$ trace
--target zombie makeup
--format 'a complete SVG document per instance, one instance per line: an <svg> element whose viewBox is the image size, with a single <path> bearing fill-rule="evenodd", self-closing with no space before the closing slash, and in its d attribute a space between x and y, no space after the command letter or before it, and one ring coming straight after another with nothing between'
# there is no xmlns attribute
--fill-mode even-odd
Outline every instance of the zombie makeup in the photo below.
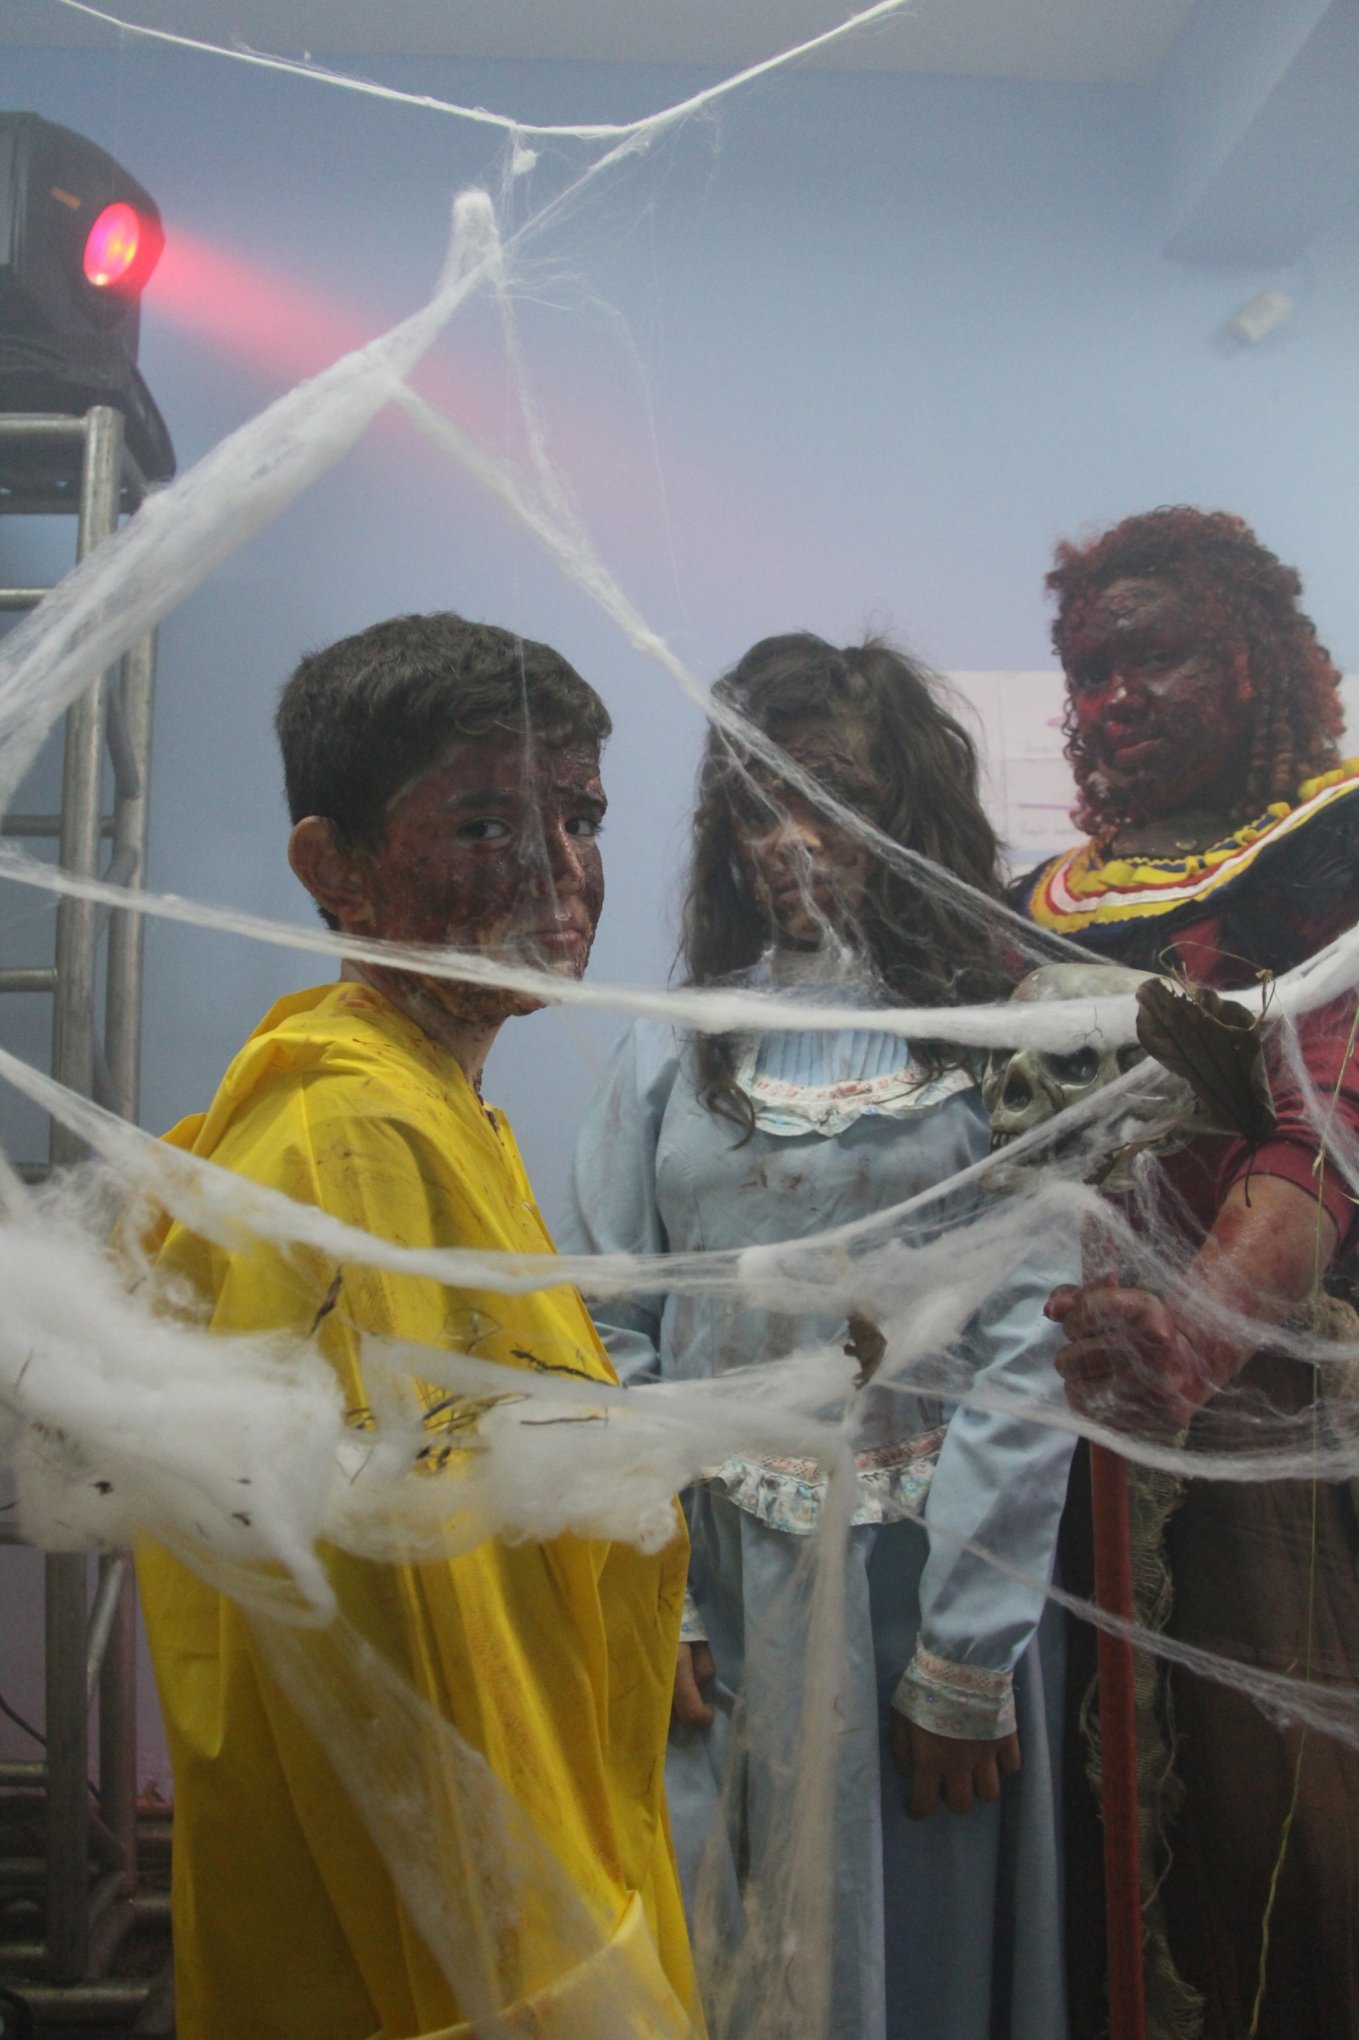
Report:
<svg viewBox="0 0 1359 2040"><path fill-rule="evenodd" d="M1245 657L1224 658L1201 607L1169 582L1124 577L1098 590L1069 617L1062 632L1061 653L1068 683L1068 725L1078 779L1093 804L1133 821L1170 817L1191 809L1233 811L1249 757L1249 722L1239 711L1246 698Z"/></svg>
<svg viewBox="0 0 1359 2040"><path fill-rule="evenodd" d="M364 862L364 911L353 930L390 940L471 949L496 960L531 965L577 978L585 969L603 902L604 879L598 838L606 807L596 744L574 740L555 746L509 731L458 744L437 764L399 792L387 809L383 842ZM457 1018L490 1024L543 1003L514 992L420 978L422 989Z"/></svg>
<svg viewBox="0 0 1359 2040"><path fill-rule="evenodd" d="M759 767L751 767L734 815L739 853L758 908L766 918L777 947L813 949L822 945L827 935L851 935L859 923L874 859L859 836L813 805L803 793ZM844 720L801 722L776 735L782 750L813 779L858 813L871 813L879 794L870 765L868 734L860 724Z"/></svg>

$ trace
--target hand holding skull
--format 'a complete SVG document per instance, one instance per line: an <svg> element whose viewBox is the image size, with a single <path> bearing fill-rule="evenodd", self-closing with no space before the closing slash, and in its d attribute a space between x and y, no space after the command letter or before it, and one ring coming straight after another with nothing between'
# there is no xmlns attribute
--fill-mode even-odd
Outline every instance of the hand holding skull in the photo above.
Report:
<svg viewBox="0 0 1359 2040"><path fill-rule="evenodd" d="M1045 1313L1060 1325L1067 1343L1055 1360L1074 1410L1093 1420L1151 1434L1182 1431L1199 1408L1234 1377L1259 1342L1238 1321L1278 1325L1312 1294L1337 1241L1334 1223L1313 1196L1286 1178L1260 1175L1233 1184L1177 1296L1165 1299L1109 1281L1062 1286L1050 1296Z"/></svg>

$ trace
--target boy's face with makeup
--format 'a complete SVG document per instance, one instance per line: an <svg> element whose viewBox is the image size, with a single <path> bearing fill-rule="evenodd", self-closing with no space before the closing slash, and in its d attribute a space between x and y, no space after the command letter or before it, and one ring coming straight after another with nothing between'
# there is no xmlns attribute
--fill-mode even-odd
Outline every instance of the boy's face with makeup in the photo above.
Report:
<svg viewBox="0 0 1359 2040"><path fill-rule="evenodd" d="M598 837L605 810L597 743L572 738L554 746L510 731L462 742L394 797L386 811L383 844L363 859L364 911L350 922L351 930L389 940L478 950L488 957L579 978L585 968L603 903L604 881ZM502 1017L531 1010L541 1002L512 993L429 978L425 983L449 1007L497 1005Z"/></svg>

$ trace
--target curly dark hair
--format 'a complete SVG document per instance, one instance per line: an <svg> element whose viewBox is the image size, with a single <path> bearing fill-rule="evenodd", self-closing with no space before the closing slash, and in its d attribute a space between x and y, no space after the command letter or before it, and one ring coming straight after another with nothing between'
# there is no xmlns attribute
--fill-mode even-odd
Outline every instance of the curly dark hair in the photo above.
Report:
<svg viewBox="0 0 1359 2040"><path fill-rule="evenodd" d="M1197 607L1203 619L1203 647L1236 677L1252 717L1250 751L1235 820L1251 821L1275 801L1294 801L1301 781L1336 764L1343 721L1338 670L1298 604L1303 589L1299 575L1263 546L1243 519L1225 512L1172 505L1127 518L1089 544L1060 543L1046 584L1058 601L1051 642L1065 665L1065 644L1092 598L1115 581L1131 577L1169 583ZM1135 817L1113 812L1090 779L1090 762L1068 711L1066 755L1073 765L1080 797L1072 819L1092 836L1106 836Z"/></svg>
<svg viewBox="0 0 1359 2040"><path fill-rule="evenodd" d="M883 833L961 878L989 899L1000 897L996 836L979 802L977 747L945 703L944 684L880 637L839 650L810 632L764 638L714 685L713 695L778 744L804 722L852 723L865 729L876 782L860 811ZM771 928L754 895L740 848L740 821L749 804L749 761L715 724L710 730L699 772L679 962L687 983L702 986L729 979L757 961L768 945ZM900 1003L943 1006L998 996L1011 985L996 947L980 919L971 921L931 888L875 858L857 931L883 985ZM700 1094L708 1108L750 1132L754 1125L751 1103L733 1082L734 1038L700 1034L695 1041ZM918 1043L916 1054L939 1067L957 1055L942 1044Z"/></svg>

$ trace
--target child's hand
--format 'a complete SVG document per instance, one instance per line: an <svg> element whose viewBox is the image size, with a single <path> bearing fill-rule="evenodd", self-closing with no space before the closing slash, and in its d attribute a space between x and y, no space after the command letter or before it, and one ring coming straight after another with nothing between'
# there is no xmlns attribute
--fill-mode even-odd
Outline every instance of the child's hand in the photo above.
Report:
<svg viewBox="0 0 1359 2040"><path fill-rule="evenodd" d="M977 1801L993 1801L999 1798L1002 1782L1019 1772L1021 1759L1017 1732L997 1739L970 1740L937 1735L894 1710L890 1726L891 1752L908 1785L906 1809L911 1819L925 1819L935 1812L941 1799L955 1815L969 1814Z"/></svg>
<svg viewBox="0 0 1359 2040"><path fill-rule="evenodd" d="M711 1683L715 1677L715 1665L709 1644L701 1642L681 1643L678 1648L675 1680L672 1702L672 1722L676 1725L707 1727L713 1720L713 1708L703 1699L700 1688Z"/></svg>

